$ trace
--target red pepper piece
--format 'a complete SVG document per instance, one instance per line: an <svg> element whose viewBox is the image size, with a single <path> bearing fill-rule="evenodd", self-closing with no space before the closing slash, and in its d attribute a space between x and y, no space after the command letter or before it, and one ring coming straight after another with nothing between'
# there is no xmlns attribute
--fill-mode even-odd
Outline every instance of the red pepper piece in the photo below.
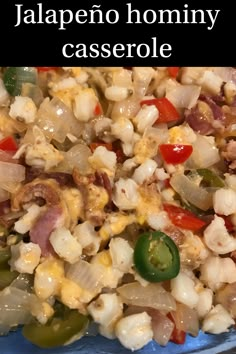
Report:
<svg viewBox="0 0 236 354"><path fill-rule="evenodd" d="M16 142L12 136L7 136L9 137L6 137L1 140L0 141L0 150L7 151L14 151L14 152L18 150L18 147Z"/></svg>
<svg viewBox="0 0 236 354"><path fill-rule="evenodd" d="M177 206L169 204L164 204L163 207L164 209L167 213L169 218L174 225L181 228L193 231L197 231L199 230L206 225L206 222L197 217L196 215L189 211Z"/></svg>
<svg viewBox="0 0 236 354"><path fill-rule="evenodd" d="M39 71L37 72L46 72L52 70L56 70L59 68L57 67L37 67L35 68Z"/></svg>
<svg viewBox="0 0 236 354"><path fill-rule="evenodd" d="M186 332L177 328L175 324L175 322L170 312L167 316L174 324L174 328L170 338L170 342L171 341L177 344L184 344L186 339Z"/></svg>
<svg viewBox="0 0 236 354"><path fill-rule="evenodd" d="M94 109L94 115L97 116L101 115L103 112L102 113L102 108L100 104L101 103L97 103Z"/></svg>
<svg viewBox="0 0 236 354"><path fill-rule="evenodd" d="M178 74L179 70L179 67L168 67L167 69L170 76L174 78L176 78Z"/></svg>
<svg viewBox="0 0 236 354"><path fill-rule="evenodd" d="M175 164L179 164L185 162L190 156L193 150L193 149L192 145L176 144L161 144L159 147L160 152L163 158L166 163Z"/></svg>
<svg viewBox="0 0 236 354"><path fill-rule="evenodd" d="M161 97L163 98L156 98L148 100L144 100L140 102L141 106L144 105L155 105L159 112L159 116L156 122L157 124L160 123L165 123L178 120L180 117L179 113L178 112L174 106L166 97Z"/></svg>
<svg viewBox="0 0 236 354"><path fill-rule="evenodd" d="M89 146L92 152L94 152L97 147L102 146L106 148L107 150L112 151L113 151L113 148L112 143L98 142L91 142Z"/></svg>
<svg viewBox="0 0 236 354"><path fill-rule="evenodd" d="M177 344L184 344L186 339L186 332L185 332L182 330L177 329L176 326L175 326L171 335L170 340L171 341Z"/></svg>

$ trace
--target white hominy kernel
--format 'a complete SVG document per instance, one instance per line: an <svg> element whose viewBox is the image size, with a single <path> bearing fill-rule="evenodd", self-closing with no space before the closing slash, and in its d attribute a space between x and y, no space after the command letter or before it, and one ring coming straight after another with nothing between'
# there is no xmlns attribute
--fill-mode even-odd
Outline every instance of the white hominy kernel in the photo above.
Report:
<svg viewBox="0 0 236 354"><path fill-rule="evenodd" d="M150 341L152 340L153 334L151 323L151 317L145 312L132 315L123 318L118 321L115 328L115 333L117 337L123 346L127 348L132 350L132 351L140 349L144 346Z"/></svg>
<svg viewBox="0 0 236 354"><path fill-rule="evenodd" d="M207 314L203 321L202 328L203 331L206 332L216 334L227 332L229 327L235 324L235 322L232 318L228 312L222 305L218 304Z"/></svg>
<svg viewBox="0 0 236 354"><path fill-rule="evenodd" d="M152 159L146 159L140 166L136 168L132 177L135 182L139 184L142 184L151 177L154 173L157 167L157 163Z"/></svg>
<svg viewBox="0 0 236 354"><path fill-rule="evenodd" d="M212 221L204 231L204 239L205 243L210 250L216 253L221 254L225 254L234 251L236 248L236 239L228 233L227 229L226 228L224 219L215 215L214 219Z"/></svg>
<svg viewBox="0 0 236 354"><path fill-rule="evenodd" d="M172 289L171 293L177 301L178 301L186 305L191 308L193 308L197 305L199 298L199 296L195 289L194 284L194 282L189 276L182 272L180 272L177 277L171 280L171 289Z"/></svg>
<svg viewBox="0 0 236 354"><path fill-rule="evenodd" d="M33 274L33 273L35 269L38 265L40 261L41 254L41 250L39 246L36 244L31 242L27 243L22 242L21 240L18 244L11 246L11 258L9 262L10 266L11 266L11 270L15 270L19 272L20 273L24 273Z"/></svg>
<svg viewBox="0 0 236 354"><path fill-rule="evenodd" d="M129 178L128 179L120 178L115 184L114 188L113 201L119 209L124 210L130 210L136 208L139 202L138 186L135 181Z"/></svg>
<svg viewBox="0 0 236 354"><path fill-rule="evenodd" d="M114 86L109 86L111 87L107 87L105 91L105 96L108 100L115 101L119 101L123 100L127 98L129 93L128 89L124 87Z"/></svg>
<svg viewBox="0 0 236 354"><path fill-rule="evenodd" d="M74 236L73 237L69 230L64 227L62 227L54 230L51 234L49 238L50 242L52 245L56 253L62 258L68 262L72 264L76 263L79 259L81 254L82 254L82 248L81 246Z"/></svg>
<svg viewBox="0 0 236 354"><path fill-rule="evenodd" d="M213 199L213 205L214 209L217 214L225 215L227 216L231 214L236 213L236 191L233 190L229 188L222 188L217 190L214 194Z"/></svg>
<svg viewBox="0 0 236 354"><path fill-rule="evenodd" d="M144 106L140 109L138 113L134 119L134 123L137 125L137 129L139 133L143 133L147 127L151 127L159 117L159 112L155 105L147 105L149 106Z"/></svg>
<svg viewBox="0 0 236 354"><path fill-rule="evenodd" d="M123 272L127 273L130 271L133 264L133 248L129 245L128 241L119 237L115 237L117 238L112 238L109 244L110 253L112 260L113 267Z"/></svg>
<svg viewBox="0 0 236 354"><path fill-rule="evenodd" d="M101 294L98 298L89 304L87 308L89 313L93 318L94 321L104 326L108 326L113 323L120 317L121 317L123 308L123 304L119 296L115 294Z"/></svg>
<svg viewBox="0 0 236 354"><path fill-rule="evenodd" d="M27 97L19 96L15 96L15 101L11 104L9 114L12 118L22 121L27 124L32 123L35 121L36 117L37 108L34 102L31 98Z"/></svg>

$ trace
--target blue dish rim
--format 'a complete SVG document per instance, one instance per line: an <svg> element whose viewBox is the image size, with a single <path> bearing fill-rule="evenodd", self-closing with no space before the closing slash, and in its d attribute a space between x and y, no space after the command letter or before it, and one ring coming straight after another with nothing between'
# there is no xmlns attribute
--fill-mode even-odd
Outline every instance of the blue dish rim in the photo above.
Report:
<svg viewBox="0 0 236 354"><path fill-rule="evenodd" d="M0 337L0 349L1 354L129 354L133 352L125 348L116 340L109 340L99 335L95 336L86 336L74 343L68 346L49 349L42 349L37 347L26 340L22 335L19 329L15 332L12 332L6 336ZM190 354L194 353L203 354L216 354L225 352L230 353L236 353L236 331L233 329L228 332L217 335L206 334L202 332L195 338L188 335L184 345L178 345L170 342L166 347L162 347L153 341L151 342L142 349L136 351L133 353L144 354Z"/></svg>

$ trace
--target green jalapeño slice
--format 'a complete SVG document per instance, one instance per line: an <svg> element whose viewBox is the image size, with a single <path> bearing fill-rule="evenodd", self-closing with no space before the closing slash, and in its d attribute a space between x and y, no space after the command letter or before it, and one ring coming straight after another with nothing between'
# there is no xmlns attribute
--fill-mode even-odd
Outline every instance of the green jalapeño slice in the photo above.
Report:
<svg viewBox="0 0 236 354"><path fill-rule="evenodd" d="M141 276L145 279L150 282L159 282L174 278L178 275L180 268L180 260L178 248L172 239L164 233L160 231L153 232L148 232L144 233L139 237L135 246L134 253L134 264L136 269Z"/></svg>
<svg viewBox="0 0 236 354"><path fill-rule="evenodd" d="M26 324L23 328L23 333L24 337L34 344L42 348L51 348L61 346L68 344L73 341L73 338L76 338L76 340L83 336L89 322L88 317L79 313L77 310L68 310L63 314L61 318L54 316L50 322L44 325L37 322Z"/></svg>

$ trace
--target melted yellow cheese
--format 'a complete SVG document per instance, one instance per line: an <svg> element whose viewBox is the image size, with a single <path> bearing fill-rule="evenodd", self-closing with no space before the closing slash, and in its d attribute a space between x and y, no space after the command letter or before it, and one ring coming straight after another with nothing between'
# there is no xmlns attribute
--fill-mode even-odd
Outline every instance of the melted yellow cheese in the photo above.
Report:
<svg viewBox="0 0 236 354"><path fill-rule="evenodd" d="M64 202L67 210L65 212L66 217L65 218L65 226L71 230L73 230L76 225L77 225L79 218L83 218L84 211L83 208L84 207L83 203L83 199L81 193L78 189L74 188L66 188L61 191L62 193L62 199Z"/></svg>

